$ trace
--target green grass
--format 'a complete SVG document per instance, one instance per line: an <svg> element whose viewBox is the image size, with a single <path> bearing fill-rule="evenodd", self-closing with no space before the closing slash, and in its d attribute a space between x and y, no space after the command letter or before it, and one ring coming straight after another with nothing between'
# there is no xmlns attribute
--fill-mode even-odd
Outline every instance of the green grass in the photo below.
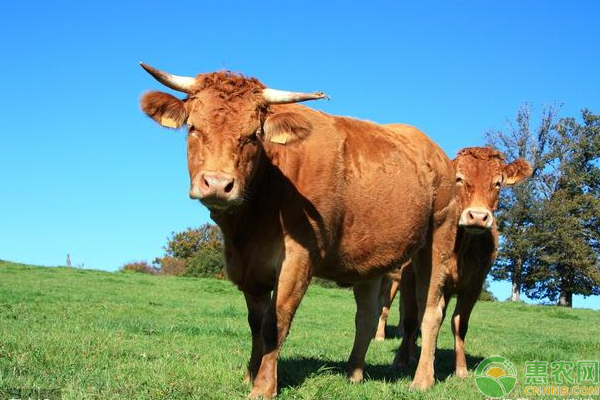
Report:
<svg viewBox="0 0 600 400"><path fill-rule="evenodd" d="M33 267L0 261L0 395L9 388L60 388L65 399L244 399L250 387L242 382L249 353L250 339L243 296L228 282L218 280L152 276L60 268ZM472 377L464 380L452 377L452 343L448 321L444 322L436 358L437 385L426 393L411 393L408 388L414 369L403 373L387 370L400 340L373 342L367 356L366 381L361 384L349 384L343 372L353 339L354 302L350 291L312 286L303 301L281 355L279 366L280 399L482 399ZM532 360L556 361L561 360L600 359L600 312L502 303L479 303L474 311L467 340L468 359L471 370L482 358L497 354L509 358L517 367L520 382L510 398L526 397L523 391L525 362ZM393 312L389 324L397 324L398 314Z"/></svg>

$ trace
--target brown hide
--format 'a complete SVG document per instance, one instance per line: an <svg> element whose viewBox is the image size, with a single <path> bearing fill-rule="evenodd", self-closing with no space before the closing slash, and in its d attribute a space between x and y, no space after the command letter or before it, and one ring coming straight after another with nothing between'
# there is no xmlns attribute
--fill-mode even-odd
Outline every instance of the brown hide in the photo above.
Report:
<svg viewBox="0 0 600 400"><path fill-rule="evenodd" d="M531 166L523 159L516 160L509 164L505 164L503 155L494 149L486 147L472 147L461 150L453 163L456 172L457 200L460 210L455 248L457 253L458 263L451 266L446 273L446 279L444 287L444 295L447 300L453 295L457 295L457 303L451 322L455 340L455 361L456 375L462 377L468 376L464 346L464 341L467 331L470 314L478 298L495 257L498 238L497 226L493 213L497 208L500 188L504 185L509 185L520 182L532 174ZM404 274L400 280L403 340L393 364L404 368L413 354L418 326L413 322L416 310L407 310L406 301L414 306L415 287L413 282L404 282ZM488 220L482 225L481 221L473 221L473 226L469 225L468 220L465 216L471 210L478 210L487 214ZM387 279L398 279L397 274ZM409 263L405 268L411 268Z"/></svg>
<svg viewBox="0 0 600 400"><path fill-rule="evenodd" d="M264 86L256 80L229 73L198 75L194 88L176 108L171 97L152 92L142 97L142 109L156 121L167 126L181 126L184 114L188 129L188 163L191 183L190 196L199 199L211 209L211 217L224 233L227 275L246 296L253 344L248 377L255 380L251 396L273 396L276 392L276 358L297 307L313 275L354 286L357 303L357 330L365 329L367 333L358 333L349 363L355 370L350 376L360 380L370 332L363 327L361 310L370 307L371 281L413 256L418 249L430 255L416 271L435 286L430 293L425 288L422 298L428 300L426 315L431 314L431 340L424 346L423 367L416 374L414 388L426 388L433 383L433 352L439 324L436 315L444 272L448 267L451 243L455 234L455 189L452 165L441 149L416 128L400 124L382 125L350 118L333 116L297 104L267 105L259 95ZM208 186L224 180L230 183L227 191L223 185L206 196Z"/></svg>

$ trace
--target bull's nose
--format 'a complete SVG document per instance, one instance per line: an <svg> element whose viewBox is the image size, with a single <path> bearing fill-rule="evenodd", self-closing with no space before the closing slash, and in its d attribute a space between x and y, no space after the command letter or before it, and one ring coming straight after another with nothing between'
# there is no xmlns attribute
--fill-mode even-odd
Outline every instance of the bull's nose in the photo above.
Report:
<svg viewBox="0 0 600 400"><path fill-rule="evenodd" d="M202 199L210 197L214 197L224 199L229 199L234 194L235 184L235 180L232 176L223 174L202 174L196 182L194 182L190 191L190 197L194 199Z"/></svg>
<svg viewBox="0 0 600 400"><path fill-rule="evenodd" d="M465 209L461 215L460 221L459 225L466 227L470 227L486 229L491 229L493 222L493 217L492 213L488 210L482 209L475 209L469 208Z"/></svg>

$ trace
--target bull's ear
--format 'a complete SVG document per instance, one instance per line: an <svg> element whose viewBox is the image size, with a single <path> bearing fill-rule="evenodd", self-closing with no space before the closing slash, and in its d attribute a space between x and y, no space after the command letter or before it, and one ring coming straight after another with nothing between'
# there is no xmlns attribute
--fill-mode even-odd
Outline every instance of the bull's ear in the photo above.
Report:
<svg viewBox="0 0 600 400"><path fill-rule="evenodd" d="M306 138L310 133L312 129L312 124L308 119L300 114L292 112L282 112L269 116L264 123L264 141L280 144L286 144Z"/></svg>
<svg viewBox="0 0 600 400"><path fill-rule="evenodd" d="M187 112L184 101L181 100L169 94L156 91L151 91L143 95L141 99L141 107L144 113L145 113L161 125L165 127L176 129L182 127L185 123L187 119Z"/></svg>
<svg viewBox="0 0 600 400"><path fill-rule="evenodd" d="M533 170L530 164L524 159L518 159L504 166L504 173L506 177L505 184L512 185L520 182L532 175Z"/></svg>

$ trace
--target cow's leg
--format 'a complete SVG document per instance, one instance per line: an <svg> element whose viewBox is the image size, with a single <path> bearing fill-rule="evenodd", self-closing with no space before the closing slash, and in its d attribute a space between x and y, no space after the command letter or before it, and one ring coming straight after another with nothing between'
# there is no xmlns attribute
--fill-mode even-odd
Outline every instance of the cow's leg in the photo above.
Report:
<svg viewBox="0 0 600 400"><path fill-rule="evenodd" d="M416 278L416 291L419 310L422 343L420 356L414 379L410 386L411 390L426 390L434 384L434 360L438 334L443 318L446 304L443 294L443 288L447 271L453 266L449 263L456 262L453 251L456 232L456 223L454 218L447 217L445 220L433 222L434 228L431 239L431 246L426 246L418 252L416 259L418 264L413 264ZM448 216L454 215L448 212Z"/></svg>
<svg viewBox="0 0 600 400"><path fill-rule="evenodd" d="M248 311L248 321L252 336L252 347L250 359L246 375L245 380L248 383L252 382L256 376L258 371L263 353L263 345L261 331L263 318L271 299L270 293L258 296L256 296L246 293L244 293Z"/></svg>
<svg viewBox="0 0 600 400"><path fill-rule="evenodd" d="M451 322L452 331L454 336L455 368L455 376L463 378L468 377L468 374L466 358L464 346L465 346L464 342L467 332L470 315L477 300L479 295L479 291L475 290L475 293L466 291L458 296L455 310Z"/></svg>
<svg viewBox="0 0 600 400"><path fill-rule="evenodd" d="M400 283L400 305L402 333L402 341L394 359L392 367L403 369L408 367L410 361L416 361L416 342L419 328L418 319L418 309L415 290L415 277L413 267L403 268Z"/></svg>
<svg viewBox="0 0 600 400"><path fill-rule="evenodd" d="M264 397L269 399L277 394L277 359L282 345L288 333L293 317L310 282L311 274L308 254L302 249L291 251L286 250L286 256L278 276L275 288L269 305L263 319L262 327L263 353L259 369L253 384L249 397L254 398Z"/></svg>
<svg viewBox="0 0 600 400"><path fill-rule="evenodd" d="M380 297L381 283L381 277L373 280L356 283L353 287L355 300L357 307L355 318L355 336L353 348L348 363L348 377L353 382L360 382L363 378L364 360L371 340L376 331L378 315L381 309Z"/></svg>
<svg viewBox="0 0 600 400"><path fill-rule="evenodd" d="M375 336L375 341L383 341L385 338L385 330L389 313L390 308L393 301L393 296L395 296L394 283L397 288L397 282L394 280L386 276L385 275L382 279L380 295L381 295L381 300L382 307L377 329Z"/></svg>

